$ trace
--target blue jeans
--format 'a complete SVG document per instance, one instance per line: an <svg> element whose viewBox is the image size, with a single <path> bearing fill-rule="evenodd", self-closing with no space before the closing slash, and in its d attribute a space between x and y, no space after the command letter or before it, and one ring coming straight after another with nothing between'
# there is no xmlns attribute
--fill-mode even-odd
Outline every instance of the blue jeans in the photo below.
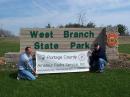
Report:
<svg viewBox="0 0 130 97"><path fill-rule="evenodd" d="M19 69L18 74L20 77L21 78L31 80L35 80L36 78L30 71L26 70L20 70Z"/></svg>
<svg viewBox="0 0 130 97"><path fill-rule="evenodd" d="M99 59L99 69L102 73L103 71L106 63L107 63L104 59L100 58Z"/></svg>

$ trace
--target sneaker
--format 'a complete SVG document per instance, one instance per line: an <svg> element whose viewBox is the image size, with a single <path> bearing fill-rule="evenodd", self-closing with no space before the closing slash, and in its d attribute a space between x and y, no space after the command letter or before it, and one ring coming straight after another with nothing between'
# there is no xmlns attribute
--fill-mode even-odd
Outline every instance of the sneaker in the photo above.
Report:
<svg viewBox="0 0 130 97"><path fill-rule="evenodd" d="M98 71L101 73L102 73L105 71L103 70Z"/></svg>
<svg viewBox="0 0 130 97"><path fill-rule="evenodd" d="M17 75L17 80L21 80L20 79Z"/></svg>
<svg viewBox="0 0 130 97"><path fill-rule="evenodd" d="M17 75L17 80L20 80L20 74Z"/></svg>
<svg viewBox="0 0 130 97"><path fill-rule="evenodd" d="M35 76L37 79L38 75L38 74L36 74Z"/></svg>
<svg viewBox="0 0 130 97"><path fill-rule="evenodd" d="M103 73L105 71L103 70L97 70L96 73Z"/></svg>

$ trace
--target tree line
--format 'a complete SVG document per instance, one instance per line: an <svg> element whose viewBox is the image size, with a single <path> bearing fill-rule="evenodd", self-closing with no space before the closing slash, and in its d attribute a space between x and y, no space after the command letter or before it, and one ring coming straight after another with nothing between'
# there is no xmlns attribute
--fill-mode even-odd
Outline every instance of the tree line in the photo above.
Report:
<svg viewBox="0 0 130 97"><path fill-rule="evenodd" d="M14 37L16 36L12 34L11 31L10 31L0 28L0 37Z"/></svg>
<svg viewBox="0 0 130 97"><path fill-rule="evenodd" d="M96 24L92 22L90 22L86 24L81 23L83 24L77 23L69 23L64 25L60 25L56 27L59 28L95 28L96 26ZM125 25L121 24L118 24L114 26L110 25L105 26L108 27L117 27L118 31L120 36L128 36L129 34L128 29ZM49 24L44 28L57 28L53 26L52 26Z"/></svg>
<svg viewBox="0 0 130 97"><path fill-rule="evenodd" d="M60 25L56 27L52 26L50 25L52 24L48 24L47 26L44 27L47 28L93 28L97 27L95 23L91 22L86 23L88 24L80 23L69 23L64 25ZM118 31L120 36L126 36L130 35L130 32L129 34L128 29L125 25L121 24L117 24L116 26L109 25L105 27L117 27ZM12 32L5 29L0 28L0 37L15 37L15 35L11 33Z"/></svg>

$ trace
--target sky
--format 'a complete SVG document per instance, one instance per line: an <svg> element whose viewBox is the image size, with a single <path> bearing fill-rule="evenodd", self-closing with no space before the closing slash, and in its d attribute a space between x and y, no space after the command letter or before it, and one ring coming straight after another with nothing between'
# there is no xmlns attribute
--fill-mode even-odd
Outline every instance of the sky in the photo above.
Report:
<svg viewBox="0 0 130 97"><path fill-rule="evenodd" d="M50 24L53 26L66 25L64 24L71 23L79 23L79 18L81 14L83 16L84 24L86 24L91 21L95 23L97 27L109 25L114 25L121 24L126 25L130 32L130 0L0 0L0 28L8 30L12 32L13 34L18 35L19 35L21 27L22 28L32 28L36 27L43 28L49 24Z"/></svg>

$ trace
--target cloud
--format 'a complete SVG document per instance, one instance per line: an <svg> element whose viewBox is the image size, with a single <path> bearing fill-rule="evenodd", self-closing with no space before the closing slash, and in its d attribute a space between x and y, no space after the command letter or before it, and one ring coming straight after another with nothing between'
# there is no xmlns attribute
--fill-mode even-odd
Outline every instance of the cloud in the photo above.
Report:
<svg viewBox="0 0 130 97"><path fill-rule="evenodd" d="M80 13L84 13L86 22L87 22L91 21L96 23L98 26L103 25L108 25L110 24L115 25L119 23L126 25L130 28L129 14L130 8L130 0L86 0L30 0L25 3L21 3L23 2L22 0L18 2L17 0L13 0L14 3L13 7L18 6L19 8L19 10L16 9L16 11L8 9L7 15L2 18L1 17L4 13L5 9L4 11L0 10L2 12L0 15L0 22L2 25L10 30L15 32L18 33L18 29L22 28L23 27L44 27L49 23L53 26L58 26L56 25L64 24L72 22L73 23L78 22L78 17ZM0 2L0 6L1 4L11 2L12 0L1 0ZM6 6L2 6L3 8L8 7Z"/></svg>
<svg viewBox="0 0 130 97"><path fill-rule="evenodd" d="M106 11L111 10L118 9L130 6L130 1L129 0L123 1L125 0L67 0L68 5L71 6L71 9L76 11L77 9L77 11L82 10L89 12L87 13L92 13Z"/></svg>
<svg viewBox="0 0 130 97"><path fill-rule="evenodd" d="M9 3L11 1L15 1L13 0L0 0L0 4L7 3Z"/></svg>
<svg viewBox="0 0 130 97"><path fill-rule="evenodd" d="M106 6L108 8L116 8L122 6L126 6L130 5L130 1L128 0L123 1L125 0L67 0L68 4L72 6L81 6L92 7L97 8L95 7L100 6L102 9L102 6Z"/></svg>

